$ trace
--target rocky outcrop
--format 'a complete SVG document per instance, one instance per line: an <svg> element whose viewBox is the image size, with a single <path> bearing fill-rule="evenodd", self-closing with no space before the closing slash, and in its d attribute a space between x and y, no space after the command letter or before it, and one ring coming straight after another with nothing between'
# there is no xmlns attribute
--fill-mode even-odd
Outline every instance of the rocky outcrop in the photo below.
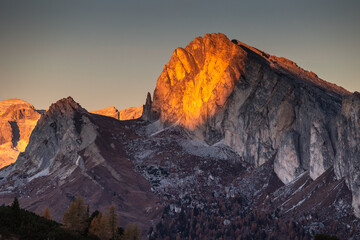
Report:
<svg viewBox="0 0 360 240"><path fill-rule="evenodd" d="M159 114L161 121L165 123L177 123L189 129L193 130L205 123L215 115L225 104L241 75L244 71L246 54L245 51L229 41L225 35L221 34L207 34L203 38L199 37L195 39L185 48L177 48L174 52L168 64L165 65L163 71L158 79L154 95L152 106L152 111Z"/></svg>
<svg viewBox="0 0 360 240"><path fill-rule="evenodd" d="M333 164L334 154L333 133L330 119L334 118L340 109L342 96L347 93L343 89L334 87L325 83L314 75L282 59L271 56L237 41L233 41L237 46L245 50L247 55L245 70L232 94L228 98L226 107L213 118L203 130L205 139L212 140L212 136L216 136L215 141L223 137L226 143L236 149L239 154L243 156L244 160L258 166L270 159L275 153L279 164L275 164L275 172L282 172L278 176L285 183L294 180L301 172L309 170L311 178L315 179ZM287 141L290 132L299 139ZM291 170L287 166L294 166Z"/></svg>
<svg viewBox="0 0 360 240"><path fill-rule="evenodd" d="M148 91L147 96L144 106L143 104L143 109L141 119L145 120L146 121L154 121L159 119L159 114L157 112L153 111L152 106L153 102L151 96L151 95Z"/></svg>
<svg viewBox="0 0 360 240"><path fill-rule="evenodd" d="M84 113L88 112L78 104L70 97L59 100L57 103L51 105L49 109L39 120L33 131L36 134L32 134L25 152L19 156L15 166L16 168L27 169L30 177L34 176L42 171L47 171L48 173L59 170L59 166L62 159L65 158L69 161L74 164L79 156L77 152L82 148L95 140L96 136L94 128L89 119ZM86 136L81 136L83 126L87 128Z"/></svg>
<svg viewBox="0 0 360 240"><path fill-rule="evenodd" d="M40 117L40 115L32 105L23 100L19 99L10 99L8 100L0 101L0 168L4 167L14 162L18 156L20 152L24 151L28 143L31 133L37 122Z"/></svg>
<svg viewBox="0 0 360 240"><path fill-rule="evenodd" d="M272 56L257 49L235 40L231 41L223 34L206 34L203 38L199 37L193 40L185 49L181 48L176 49L168 64L164 68L158 80L150 113L158 116L164 124L179 124L192 131L195 137L203 139L210 145L222 140L238 152L244 160L256 166L260 166L276 155L275 171L284 183L288 183L296 178L300 173L309 170L311 178L315 179L333 164L335 152L334 148L335 132L331 119L335 118L341 107L342 96L349 94L346 90L333 84L328 83L318 78L314 73L304 70L288 59Z"/></svg>
<svg viewBox="0 0 360 240"><path fill-rule="evenodd" d="M94 111L90 111L90 113L92 113L107 116L112 117L119 120L127 120L140 118L142 114L143 108L141 107L131 107L118 111L115 107L111 106L106 108Z"/></svg>
<svg viewBox="0 0 360 240"><path fill-rule="evenodd" d="M277 175L282 181L283 183L288 184L303 172L305 171L301 167L301 161L298 147L299 145L299 134L295 131L289 131L283 135L274 163L274 170Z"/></svg>
<svg viewBox="0 0 360 240"><path fill-rule="evenodd" d="M344 98L341 111L337 119L337 131L338 139L336 147L336 155L334 168L337 178L345 178L347 185L352 192L352 204L356 216L360 218L360 150L360 131L359 133L360 125L360 93L357 92Z"/></svg>

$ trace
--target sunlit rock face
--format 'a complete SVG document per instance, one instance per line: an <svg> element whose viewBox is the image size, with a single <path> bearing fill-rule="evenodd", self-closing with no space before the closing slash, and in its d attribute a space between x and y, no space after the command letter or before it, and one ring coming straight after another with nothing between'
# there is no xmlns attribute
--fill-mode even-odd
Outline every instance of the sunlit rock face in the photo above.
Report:
<svg viewBox="0 0 360 240"><path fill-rule="evenodd" d="M142 115L143 107L131 107L121 110L120 111L120 120L128 120L140 118Z"/></svg>
<svg viewBox="0 0 360 240"><path fill-rule="evenodd" d="M208 144L213 144L222 140L234 149L246 161L256 166L260 166L270 159L275 159L274 169L283 183L289 183L299 176L303 171L308 171L311 178L316 179L332 165L334 161L336 138L336 129L332 120L336 117L341 108L342 97L350 93L346 90L319 78L313 73L300 68L297 64L287 59L270 55L236 40L230 41L224 34L208 34L203 37L199 37L193 40L185 49L179 48L175 50L170 60L159 77L152 102L148 98L144 108L144 115L151 116L147 119L153 119L157 116L165 124L176 124L184 126L198 138L204 139Z"/></svg>
<svg viewBox="0 0 360 240"><path fill-rule="evenodd" d="M352 95L344 98L341 112L338 117L337 122L338 143L336 146L336 155L334 167L337 177L340 178L344 177L349 188L352 192L352 203L356 217L360 217L360 146L360 94L356 92Z"/></svg>
<svg viewBox="0 0 360 240"><path fill-rule="evenodd" d="M112 107L108 107L103 109L92 111L89 112L91 113L112 117L119 120L120 116L119 112L115 107L111 106Z"/></svg>
<svg viewBox="0 0 360 240"><path fill-rule="evenodd" d="M19 153L24 151L28 143L31 133L37 122L40 117L40 115L35 109L32 105L23 100L19 99L10 99L8 100L0 101L0 168L4 167L16 161Z"/></svg>
<svg viewBox="0 0 360 240"><path fill-rule="evenodd" d="M119 110L112 106L106 108L94 111L90 111L90 112L95 114L107 116L112 117L119 120L125 120L136 119L141 117L143 108L141 107L130 107L119 111Z"/></svg>
<svg viewBox="0 0 360 240"><path fill-rule="evenodd" d="M177 48L174 52L168 64L164 66L164 70L158 79L152 106L152 110L160 114L161 121L167 123L177 123L189 129L193 130L207 121L221 109L232 92L240 76L244 70L246 54L243 50L235 45L223 34L208 34L203 37L195 38L189 45L184 48Z"/></svg>

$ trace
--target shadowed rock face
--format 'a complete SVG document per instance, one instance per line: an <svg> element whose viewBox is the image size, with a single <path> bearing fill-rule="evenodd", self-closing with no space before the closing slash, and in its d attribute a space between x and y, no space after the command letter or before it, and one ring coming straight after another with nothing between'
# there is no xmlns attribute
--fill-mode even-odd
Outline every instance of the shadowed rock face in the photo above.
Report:
<svg viewBox="0 0 360 240"><path fill-rule="evenodd" d="M331 119L335 118L341 107L341 98L346 92L342 89L328 85L314 75L305 71L293 64L289 65L287 61L266 54L239 42L233 41L240 47L247 51L248 58L244 72L234 90L228 99L225 107L212 118L202 130L204 138L214 142L224 138L226 143L234 148L248 162L257 166L261 165L274 155L280 155L284 157L276 156L277 162L286 164L274 165L290 171L276 171L283 182L290 182L303 171L310 169L310 175L314 180L323 173L328 167L332 166L334 157L334 133ZM287 140L290 132L298 137L290 141ZM297 170L288 168L284 165L297 166ZM294 157L287 159L286 155Z"/></svg>
<svg viewBox="0 0 360 240"><path fill-rule="evenodd" d="M40 115L33 106L25 101L18 99L10 99L8 100L0 101L0 168L1 168L15 162L16 159L20 152L24 151L27 145L32 131L35 126L37 121L40 117Z"/></svg>
<svg viewBox="0 0 360 240"><path fill-rule="evenodd" d="M352 192L352 204L356 216L360 218L360 150L359 152L360 144L360 94L356 92L352 95L344 98L341 111L337 119L337 129L338 141L336 147L336 155L334 167L337 178L346 178L346 184Z"/></svg>

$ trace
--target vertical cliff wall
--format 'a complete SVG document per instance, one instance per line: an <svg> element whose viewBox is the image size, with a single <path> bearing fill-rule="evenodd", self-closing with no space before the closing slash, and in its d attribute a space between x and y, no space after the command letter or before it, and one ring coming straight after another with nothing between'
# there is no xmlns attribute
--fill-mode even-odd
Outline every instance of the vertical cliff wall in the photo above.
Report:
<svg viewBox="0 0 360 240"><path fill-rule="evenodd" d="M347 185L352 192L353 198L352 204L356 216L360 218L360 146L360 93L356 92L352 95L344 98L341 111L337 119L337 130L338 140L336 146L336 155L334 167L335 172L338 178L345 177Z"/></svg>

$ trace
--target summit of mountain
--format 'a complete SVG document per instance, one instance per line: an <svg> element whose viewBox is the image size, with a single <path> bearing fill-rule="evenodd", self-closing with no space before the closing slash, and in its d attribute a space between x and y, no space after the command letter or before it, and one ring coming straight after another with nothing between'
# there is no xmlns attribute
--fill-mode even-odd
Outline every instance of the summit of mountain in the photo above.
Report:
<svg viewBox="0 0 360 240"><path fill-rule="evenodd" d="M245 100L253 89L260 83L264 84L261 78L268 77L267 81L272 85L263 85L264 88L276 87L276 83L281 81L280 79L286 76L289 86L298 88L302 86L310 88L315 92L322 91L329 95L333 94L334 98L341 101L341 96L350 94L347 90L318 78L316 74L307 71L301 68L295 63L282 57L273 56L236 40L230 41L223 33L214 34L207 34L203 37L197 37L184 48L177 48L163 70L158 80L153 96L152 113L159 116L162 122L171 124L175 123L183 126L191 130L195 130L213 119L218 112L227 107L230 98L238 88L242 89L243 96L241 100ZM271 72L272 76L267 75Z"/></svg>

